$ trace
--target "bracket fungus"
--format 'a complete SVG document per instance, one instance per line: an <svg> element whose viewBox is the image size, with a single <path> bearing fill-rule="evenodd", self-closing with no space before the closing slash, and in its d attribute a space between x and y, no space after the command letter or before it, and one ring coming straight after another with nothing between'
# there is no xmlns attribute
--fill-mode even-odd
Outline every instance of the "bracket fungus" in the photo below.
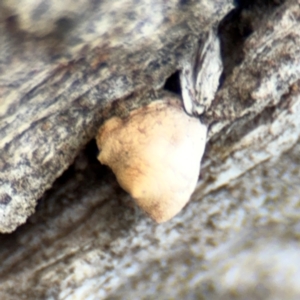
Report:
<svg viewBox="0 0 300 300"><path fill-rule="evenodd" d="M147 105L131 111L128 117L124 119L115 116L106 121L99 130L97 137L97 144L100 151L98 158L101 163L110 167L114 173L121 187L129 193L139 206L143 210L154 220L159 223L167 221L176 215L187 203L196 186L200 170L200 165L205 146L207 129L197 118L189 116L184 110L181 100L174 95L168 95Z"/></svg>

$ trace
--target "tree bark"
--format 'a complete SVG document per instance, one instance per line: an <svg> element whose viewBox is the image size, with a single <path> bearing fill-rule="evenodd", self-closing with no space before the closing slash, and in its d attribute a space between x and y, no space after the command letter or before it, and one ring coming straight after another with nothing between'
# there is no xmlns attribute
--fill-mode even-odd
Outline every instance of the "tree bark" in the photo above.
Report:
<svg viewBox="0 0 300 300"><path fill-rule="evenodd" d="M276 298L299 299L300 293L299 284L294 279L300 276L299 226L300 212L299 186L300 172L299 149L300 119L300 3L296 1L277 2L267 1L248 6L242 2L221 21L230 8L230 2L170 1L169 9L157 2L142 1L130 12L138 14L133 20L143 21L143 9L154 2L167 23L162 22L156 35L150 34L141 41L139 33L131 39L134 49L127 42L135 21L121 27L129 12L126 5L110 15L118 20L111 32L100 34L101 25L89 35L83 30L100 18L98 14L115 6L104 1L98 8L79 2L77 9L87 11L82 15L61 7L55 18L45 19L46 25L32 26L27 16L38 8L22 10L11 2L3 5L0 51L1 62L0 147L0 226L2 232L11 232L33 213L37 199L42 196L34 214L13 233L0 235L1 280L0 299L59 299L150 299L154 292L156 298L199 298L209 295L209 299L272 299ZM199 183L191 201L183 211L169 222L157 226L143 214L116 182L111 172L97 162L95 142L86 143L94 136L99 125L114 112L116 99L120 108L137 97L162 88L166 79L180 68L179 62L201 38L201 34L219 22L224 66L223 81L211 106L200 118L210 129ZM69 27L63 37L57 31L67 23ZM76 160L60 178L53 182L72 162ZM150 23L156 25L158 15Z"/></svg>
<svg viewBox="0 0 300 300"><path fill-rule="evenodd" d="M111 113L110 105L115 100L125 98L135 92L161 88L167 78L178 69L180 60L198 40L202 33L218 22L232 7L229 0L209 1L168 1L168 6L161 1L142 1L137 5L132 1L100 1L81 1L70 10L67 2L47 1L37 1L33 3L24 0L20 2L6 1L2 2L0 35L1 77L0 138L0 232L11 232L34 212L37 200L62 172L68 167L85 144L95 136L99 126Z"/></svg>

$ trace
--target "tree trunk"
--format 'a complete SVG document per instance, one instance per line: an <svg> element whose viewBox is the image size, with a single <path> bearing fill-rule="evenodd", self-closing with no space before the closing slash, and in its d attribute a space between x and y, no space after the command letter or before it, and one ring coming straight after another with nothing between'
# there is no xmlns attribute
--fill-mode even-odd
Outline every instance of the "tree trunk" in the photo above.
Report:
<svg viewBox="0 0 300 300"><path fill-rule="evenodd" d="M137 299L202 298L207 295L209 299L298 299L300 295L299 283L294 279L300 276L299 226L300 206L299 191L300 168L298 139L300 132L300 3L294 0L284 2L274 1L239 2L233 11L230 1L145 1L136 4L131 1L80 1L73 3L40 0L34 3L23 1L5 1L1 4L0 19L0 79L2 100L0 106L0 217L1 299ZM142 213L116 182L113 175L96 160L97 150L93 138L102 122L124 106L138 105L140 96L164 89L178 90L176 75L180 68L180 62L211 27L219 25L224 71L220 87L211 106L200 118L210 130L198 186L190 202L181 213L168 223L156 225Z"/></svg>

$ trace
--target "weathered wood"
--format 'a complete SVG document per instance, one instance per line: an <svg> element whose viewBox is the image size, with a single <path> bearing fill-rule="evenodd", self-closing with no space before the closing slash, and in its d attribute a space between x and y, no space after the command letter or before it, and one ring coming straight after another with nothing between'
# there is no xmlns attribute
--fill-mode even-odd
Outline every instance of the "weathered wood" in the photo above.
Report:
<svg viewBox="0 0 300 300"><path fill-rule="evenodd" d="M0 236L0 298L4 300L25 298L32 299L113 299L145 299L150 299L153 293L167 299L181 295L186 299L194 299L191 295L210 295L219 299L234 294L239 299L245 299L248 294L251 299L274 299L278 291L294 296L287 299L296 299L300 295L298 279L300 253L299 244L299 192L300 168L299 153L299 145L275 161L265 162L217 192L204 197L199 193L195 193L193 199L181 213L169 222L159 225L155 224L135 206L130 198L118 185L111 174L98 163L90 150L78 157L73 167L45 195L39 205L37 211L26 224L20 227L13 233ZM231 270L236 270L237 277L231 277ZM279 285L277 281L278 276L285 279ZM263 291L263 297L255 296Z"/></svg>
<svg viewBox="0 0 300 300"><path fill-rule="evenodd" d="M207 156L202 167L202 179L199 186L203 194L207 193L227 184L233 179L262 162L279 155L296 143L300 133L300 46L300 7L298 2L291 1L261 19L259 28L245 41L243 49L244 58L240 65L234 68L231 74L226 78L211 107L204 115L204 122L210 126L209 134L210 142L207 147Z"/></svg>
<svg viewBox="0 0 300 300"><path fill-rule="evenodd" d="M72 162L79 151L96 133L97 128L107 116L108 103L127 96L135 91L162 87L166 79L179 68L179 61L199 39L202 33L218 22L232 6L229 0L209 1L168 1L167 5L162 1L122 1L80 2L70 11L67 4L54 1L38 1L30 4L25 0L20 2L5 1L1 4L0 43L1 96L0 117L0 232L11 232L34 212L37 200L53 182Z"/></svg>
<svg viewBox="0 0 300 300"><path fill-rule="evenodd" d="M277 7L245 8L231 26L241 30L243 17L248 20L254 32L240 43L238 49L244 53L236 65L234 49L225 66L226 78L210 108L201 118L210 126L210 139L207 147L199 185L192 200L180 214L168 223L156 225L134 206L128 195L119 188L112 175L98 163L92 145L78 156L72 166L43 197L35 213L24 226L19 227L14 233L0 236L0 298L5 300L22 298L35 299L148 299L157 295L161 298L174 298L191 299L207 297L211 299L271 299L278 298L299 299L300 293L298 281L300 256L299 235L300 201L299 197L300 163L299 157L300 63L300 1L288 1ZM92 115L85 138L80 137L82 146L103 117L103 110L109 100L120 97L115 95L110 98L103 98L104 105ZM162 72L162 81L177 68L174 61L174 67ZM77 147L79 132L73 142L73 158L81 146ZM0 152L10 163L13 159L11 152ZM140 91L147 85L141 79L141 85L136 85ZM74 110L81 106L75 101ZM24 147L24 154L30 152ZM56 153L52 147L51 154Z"/></svg>

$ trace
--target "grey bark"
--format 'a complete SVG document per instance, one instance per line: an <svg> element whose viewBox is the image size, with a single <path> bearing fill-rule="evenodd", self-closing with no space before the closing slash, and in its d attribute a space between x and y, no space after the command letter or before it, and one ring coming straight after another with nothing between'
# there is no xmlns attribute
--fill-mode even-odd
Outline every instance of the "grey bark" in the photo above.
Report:
<svg viewBox="0 0 300 300"><path fill-rule="evenodd" d="M168 5L162 5L162 1L142 1L137 5L132 1L88 1L81 1L70 11L66 2L54 1L38 1L30 4L25 1L4 1L1 10L0 42L1 72L0 82L2 99L0 109L0 232L11 232L34 212L37 200L53 182L72 162L80 150L96 133L98 126L108 117L110 104L114 100L126 97L136 91L162 88L166 78L178 69L180 58L187 54L194 44L198 42L199 36L220 20L232 6L229 0L209 1L168 1Z"/></svg>
<svg viewBox="0 0 300 300"><path fill-rule="evenodd" d="M155 290L155 298L166 299L170 298L249 299L299 299L300 293L298 281L300 269L299 228L299 189L300 169L299 165L300 97L300 5L298 1L288 1L280 5L271 4L242 11L234 26L242 26L242 20L248 20L254 32L239 44L233 40L231 56L224 48L225 79L209 109L200 117L209 127L209 140L198 187L191 201L181 214L166 224L156 225L133 205L129 196L119 188L112 175L93 160L88 150L81 152L70 169L44 195L34 215L14 233L0 236L1 280L0 299L24 299L151 299ZM126 52L126 33L119 34L125 39L112 39L120 29L105 37L106 43L112 43L114 51L108 51L109 45L98 48L100 37L83 40L78 38L80 30L87 27L85 16L73 12L69 17L78 26L58 41L53 23L38 27L32 26L26 15L19 17L18 26L0 35L8 44L6 50L0 47L2 96L0 132L1 198L1 231L7 232L24 222L33 211L37 200L72 161L86 143L94 135L99 124L112 113L111 100L124 98L124 103L130 102L129 93L144 94L150 87L155 90L161 88L166 78L178 68L178 60L186 55L190 45L197 42L201 33L221 19L231 6L225 1L209 5L204 1L180 1L187 14L177 12L179 3L173 1L169 11L162 13L174 12L180 25L161 26L158 37L150 36L147 45L149 52L145 52L145 46L134 40L137 49ZM6 26L16 26L12 15L23 14L16 6L6 4ZM96 20L97 9L89 7L89 12ZM120 20L126 20L120 10ZM63 8L58 16L65 16ZM203 22L200 29L197 22Z"/></svg>

